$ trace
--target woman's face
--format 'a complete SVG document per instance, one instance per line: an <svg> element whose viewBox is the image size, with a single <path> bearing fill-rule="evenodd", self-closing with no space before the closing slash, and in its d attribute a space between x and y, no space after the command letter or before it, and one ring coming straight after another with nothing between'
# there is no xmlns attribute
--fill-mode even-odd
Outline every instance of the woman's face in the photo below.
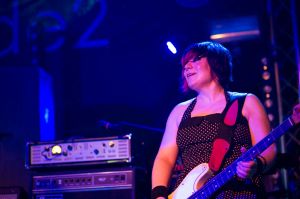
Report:
<svg viewBox="0 0 300 199"><path fill-rule="evenodd" d="M184 76L189 88L196 91L204 87L209 85L214 80L211 69L206 57L196 56L195 56L186 63L183 68L184 72Z"/></svg>

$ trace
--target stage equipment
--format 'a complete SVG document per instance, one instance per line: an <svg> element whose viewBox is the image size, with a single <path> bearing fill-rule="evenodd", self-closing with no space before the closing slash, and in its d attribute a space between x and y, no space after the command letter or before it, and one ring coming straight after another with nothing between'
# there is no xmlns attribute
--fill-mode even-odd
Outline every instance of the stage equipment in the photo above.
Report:
<svg viewBox="0 0 300 199"><path fill-rule="evenodd" d="M141 199L146 198L145 181L145 171L144 170L131 167L125 168L98 170L78 171L71 173L63 172L65 173L55 173L44 175L39 175L33 176L32 187L32 198L37 199L78 199L110 198L134 199L136 198Z"/></svg>
<svg viewBox="0 0 300 199"><path fill-rule="evenodd" d="M19 187L0 187L0 199L25 199L26 197L23 189Z"/></svg>
<svg viewBox="0 0 300 199"><path fill-rule="evenodd" d="M35 143L27 143L27 150L28 158L27 156L26 166L28 169L35 168L56 167L73 166L103 164L118 163L123 162L130 163L132 159L131 152L131 134L127 134L129 135L111 137L99 138L77 139L66 141L41 142Z"/></svg>

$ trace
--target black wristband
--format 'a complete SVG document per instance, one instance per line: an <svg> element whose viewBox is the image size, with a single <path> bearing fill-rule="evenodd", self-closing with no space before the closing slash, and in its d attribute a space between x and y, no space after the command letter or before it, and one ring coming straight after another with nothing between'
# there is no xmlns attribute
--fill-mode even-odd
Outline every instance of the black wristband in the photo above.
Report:
<svg viewBox="0 0 300 199"><path fill-rule="evenodd" d="M151 199L155 199L159 197L162 197L167 198L168 196L168 190L166 186L158 186L154 187L151 191Z"/></svg>
<svg viewBox="0 0 300 199"><path fill-rule="evenodd" d="M258 175L256 174L261 174L263 166L263 164L261 160L259 160L261 159L257 157L256 156L255 161L257 165L255 174Z"/></svg>
<svg viewBox="0 0 300 199"><path fill-rule="evenodd" d="M267 166L267 162L265 158L263 156L259 155L257 156L261 161L262 159L263 166L263 170L265 170Z"/></svg>
<svg viewBox="0 0 300 199"><path fill-rule="evenodd" d="M257 165L256 174L255 172L256 176L258 174L262 174L264 171L266 167L266 163L264 158L261 156L257 156L255 159ZM261 158L263 158L263 162L262 160Z"/></svg>

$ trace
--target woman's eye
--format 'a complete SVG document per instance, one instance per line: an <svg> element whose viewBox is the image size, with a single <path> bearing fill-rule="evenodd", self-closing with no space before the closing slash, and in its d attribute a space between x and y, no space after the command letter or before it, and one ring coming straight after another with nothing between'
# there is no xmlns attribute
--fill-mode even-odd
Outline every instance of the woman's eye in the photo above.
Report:
<svg viewBox="0 0 300 199"><path fill-rule="evenodd" d="M191 61L194 62L198 61L203 57L201 56L197 56Z"/></svg>

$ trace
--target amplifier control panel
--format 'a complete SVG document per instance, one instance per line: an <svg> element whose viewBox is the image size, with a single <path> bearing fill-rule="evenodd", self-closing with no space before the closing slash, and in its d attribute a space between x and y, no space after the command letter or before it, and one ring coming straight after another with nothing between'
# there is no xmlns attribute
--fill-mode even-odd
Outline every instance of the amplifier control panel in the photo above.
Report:
<svg viewBox="0 0 300 199"><path fill-rule="evenodd" d="M131 136L126 136L121 138L113 138L115 137L92 139L77 139L70 142L60 141L53 142L35 143L28 143L27 147L29 155L26 166L29 168L51 166L75 165L90 164L122 162L131 162Z"/></svg>

